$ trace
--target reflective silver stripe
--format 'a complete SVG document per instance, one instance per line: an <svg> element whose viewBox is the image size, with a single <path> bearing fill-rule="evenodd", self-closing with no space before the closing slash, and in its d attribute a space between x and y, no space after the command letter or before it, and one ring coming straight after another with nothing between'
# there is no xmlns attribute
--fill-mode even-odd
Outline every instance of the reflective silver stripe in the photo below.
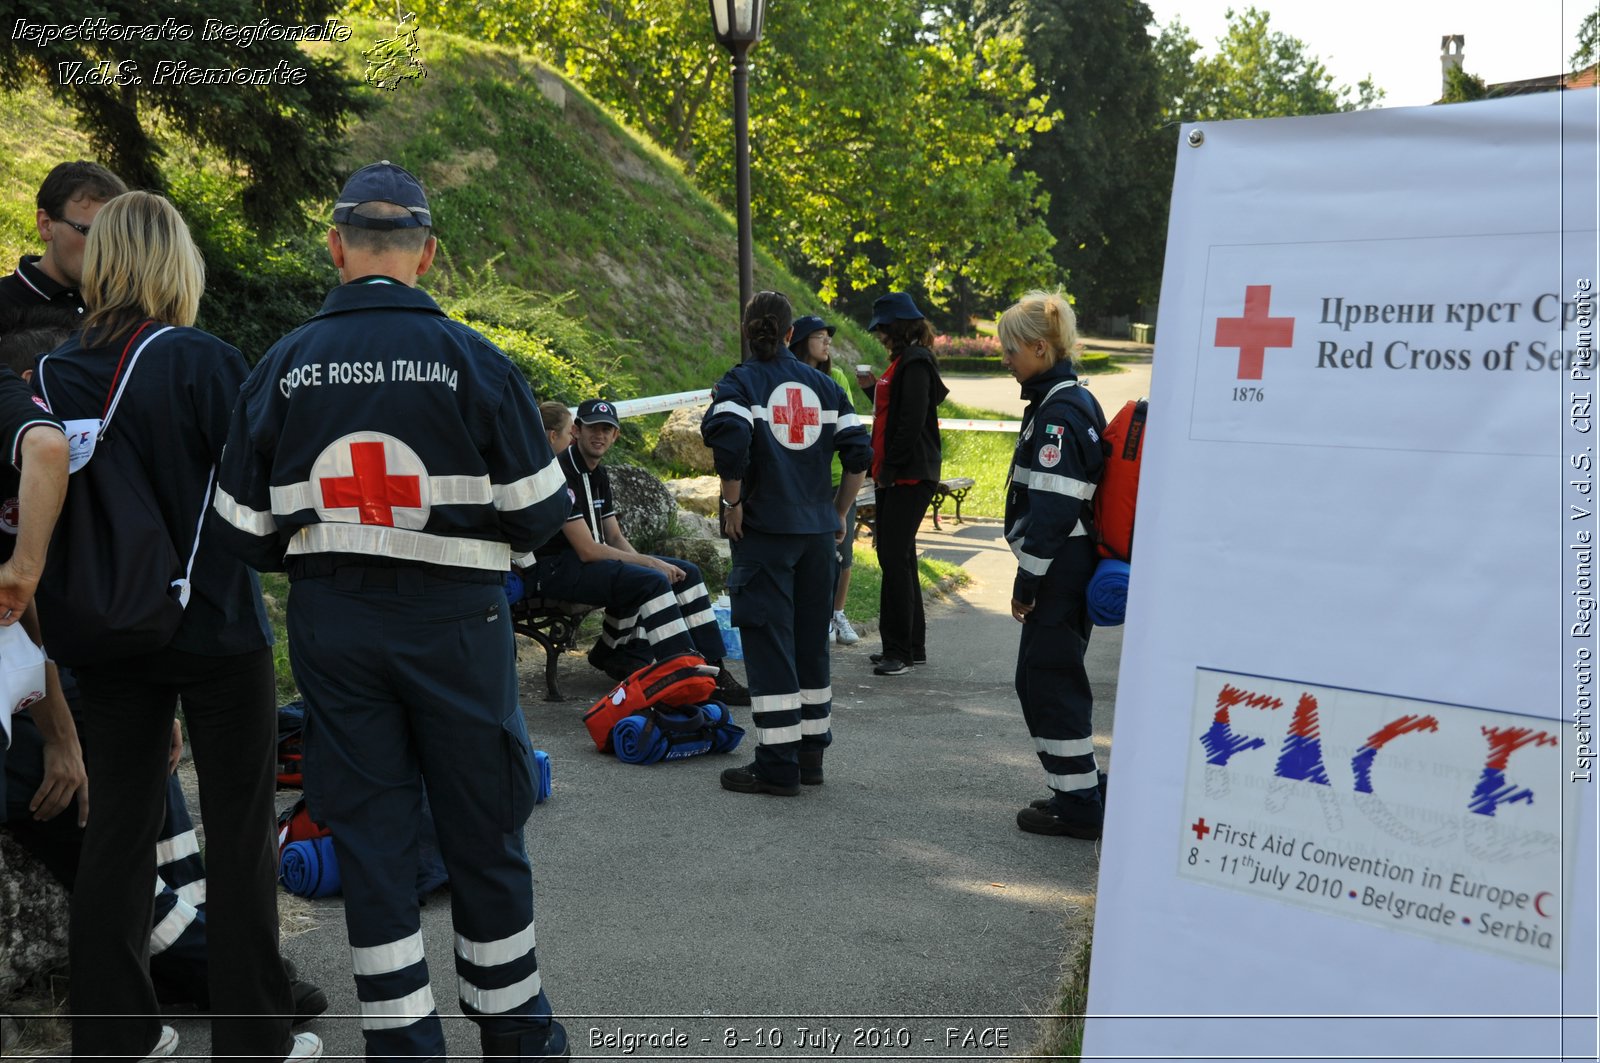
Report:
<svg viewBox="0 0 1600 1063"><path fill-rule="evenodd" d="M1013 542L1011 548L1018 561L1020 569L1032 575L1043 576L1048 572L1052 559L1041 558L1024 551Z"/></svg>
<svg viewBox="0 0 1600 1063"><path fill-rule="evenodd" d="M852 412L843 415L838 418L837 425L837 429L845 429L849 428L862 427L863 423L860 417L856 414Z"/></svg>
<svg viewBox="0 0 1600 1063"><path fill-rule="evenodd" d="M215 494L213 507L222 518L240 531L259 536L272 536L276 530L276 525L272 513L255 510L240 503L218 485Z"/></svg>
<svg viewBox="0 0 1600 1063"><path fill-rule="evenodd" d="M1032 472L1029 469L1014 465L1011 472L1011 483L1020 484L1026 486L1031 483Z"/></svg>
<svg viewBox="0 0 1600 1063"><path fill-rule="evenodd" d="M636 616L635 621L651 616L665 609L677 606L677 598L672 592L668 591L642 604Z"/></svg>
<svg viewBox="0 0 1600 1063"><path fill-rule="evenodd" d="M711 411L713 416L724 413L732 414L752 423L754 419L751 409L731 401L723 401L716 404Z"/></svg>
<svg viewBox="0 0 1600 1063"><path fill-rule="evenodd" d="M458 475L454 476L428 476L429 490L428 500L430 505L469 504L488 504L496 501L496 493L487 476Z"/></svg>
<svg viewBox="0 0 1600 1063"><path fill-rule="evenodd" d="M802 688L798 693L799 699L803 705L814 705L831 702L832 698L831 686L826 688L810 689Z"/></svg>
<svg viewBox="0 0 1600 1063"><path fill-rule="evenodd" d="M161 953L179 939L198 914L195 908L185 902L180 898L171 911L153 928L150 938L150 951L152 955ZM158 894L162 884L158 881Z"/></svg>
<svg viewBox="0 0 1600 1063"><path fill-rule="evenodd" d="M771 745L798 742L804 733L800 725L795 725L779 728L764 728L757 726L755 730L758 745Z"/></svg>
<svg viewBox="0 0 1600 1063"><path fill-rule="evenodd" d="M1063 757L1093 755L1094 750L1093 738L1088 738L1073 740L1057 740L1035 737L1037 751Z"/></svg>
<svg viewBox="0 0 1600 1063"><path fill-rule="evenodd" d="M520 510L552 496L566 487L566 479L557 460L553 459L546 467L534 474L505 485L491 485L494 505L498 511Z"/></svg>
<svg viewBox="0 0 1600 1063"><path fill-rule="evenodd" d="M391 973L413 965L424 959L423 939L420 930L405 938L382 945L363 947L351 947L353 971L356 976L373 976Z"/></svg>
<svg viewBox="0 0 1600 1063"><path fill-rule="evenodd" d="M712 610L708 608L701 611L684 617L683 622L689 627L697 627L702 625L715 623L715 616Z"/></svg>
<svg viewBox="0 0 1600 1063"><path fill-rule="evenodd" d="M530 481L537 481L549 471L549 467L538 474L503 487L492 485L487 476L428 476L428 492L425 505L495 504L497 509L520 509L551 494L553 490L516 505L501 505L500 491L520 493L538 486L523 488ZM324 508L321 493L310 480L272 487L270 491L272 513L285 516L307 509ZM562 477L560 487L566 484ZM561 476L558 467L555 475Z"/></svg>
<svg viewBox="0 0 1600 1063"><path fill-rule="evenodd" d="M184 885L175 890L176 895L183 901L196 908L206 903L207 895L207 880L203 878Z"/></svg>
<svg viewBox="0 0 1600 1063"><path fill-rule="evenodd" d="M195 832L190 830L158 842L156 848L156 859L158 867L186 857L198 854L200 850Z"/></svg>
<svg viewBox="0 0 1600 1063"><path fill-rule="evenodd" d="M776 695L752 695L752 712L768 712L798 709L801 705L799 693Z"/></svg>
<svg viewBox="0 0 1600 1063"><path fill-rule="evenodd" d="M648 631L647 636L649 643L653 645L662 640L680 634L687 634L688 628L683 619L677 619Z"/></svg>
<svg viewBox="0 0 1600 1063"><path fill-rule="evenodd" d="M509 936L489 942L475 942L457 933L455 940L455 949L457 956L477 966L486 967L498 966L520 958L533 949L536 944L534 923L530 921L526 927Z"/></svg>
<svg viewBox="0 0 1600 1063"><path fill-rule="evenodd" d="M1051 789L1067 792L1079 790L1095 789L1098 785L1098 773L1094 771L1084 773L1064 775L1046 773L1047 782Z"/></svg>
<svg viewBox="0 0 1600 1063"><path fill-rule="evenodd" d="M361 1026L365 1030L381 1030L402 1028L430 1015L436 1010L430 985L402 997L388 1000L360 1001Z"/></svg>
<svg viewBox="0 0 1600 1063"><path fill-rule="evenodd" d="M502 571L509 567L510 549L505 542L439 536L417 531L376 525L324 524L303 526L290 541L286 554L355 553L416 561L447 566Z"/></svg>
<svg viewBox="0 0 1600 1063"><path fill-rule="evenodd" d="M824 408L820 410L819 422L823 424L837 424L841 416L838 411Z"/></svg>
<svg viewBox="0 0 1600 1063"><path fill-rule="evenodd" d="M1096 485L1078 479L1055 474L1045 473L1035 470L1028 484L1031 490L1040 490L1085 500L1092 499Z"/></svg>
<svg viewBox="0 0 1600 1063"><path fill-rule="evenodd" d="M508 1012L526 1003L541 991L540 973L536 970L529 975L513 985L498 989L488 990L477 987L458 976L458 988L461 1001L481 1013L496 1014Z"/></svg>
<svg viewBox="0 0 1600 1063"><path fill-rule="evenodd" d="M801 733L807 735L827 734L830 730L830 717L823 717L819 719L802 719L800 726Z"/></svg>

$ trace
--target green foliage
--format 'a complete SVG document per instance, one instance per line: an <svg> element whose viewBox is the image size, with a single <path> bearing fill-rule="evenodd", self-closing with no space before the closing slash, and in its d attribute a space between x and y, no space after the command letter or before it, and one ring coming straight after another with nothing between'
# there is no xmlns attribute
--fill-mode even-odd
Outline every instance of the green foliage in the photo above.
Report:
<svg viewBox="0 0 1600 1063"><path fill-rule="evenodd" d="M1479 76L1468 73L1459 66L1453 66L1447 69L1445 76L1445 90L1438 103L1469 102L1486 98L1490 93L1483 79Z"/></svg>
<svg viewBox="0 0 1600 1063"><path fill-rule="evenodd" d="M206 20L242 27L263 20L315 24L336 12L336 0L169 0L158 8L161 18L194 30L185 41L168 34L152 40L61 39L46 45L15 32L0 38L0 89L36 91L41 84L71 108L95 155L133 187L164 189L171 174L157 126L163 123L189 140L211 146L245 176L241 209L254 226L274 228L292 223L300 200L335 182L335 148L345 119L360 107L354 79L343 74L333 60L305 52L292 42L258 39L244 49L235 42L203 40ZM14 0L7 8L7 24L72 25L91 17L104 19L109 26L139 26L153 22L152 7L141 0ZM189 84L162 63L185 64L198 69L299 70L305 77L296 85L281 77L262 85ZM82 84L102 61L104 74L120 83Z"/></svg>
<svg viewBox="0 0 1600 1063"><path fill-rule="evenodd" d="M1355 86L1337 85L1321 60L1299 39L1271 29L1269 13L1249 6L1242 12L1228 11L1228 28L1214 55L1196 57L1199 47L1179 20L1164 28L1156 50L1161 60L1167 115L1176 122L1295 116L1347 111L1372 107L1385 95L1368 77Z"/></svg>
<svg viewBox="0 0 1600 1063"><path fill-rule="evenodd" d="M999 359L1001 352L1001 345L997 338L990 336L967 337L959 336L937 335L931 348L941 366L947 366L950 358L986 358Z"/></svg>
<svg viewBox="0 0 1600 1063"><path fill-rule="evenodd" d="M1600 61L1600 8L1588 13L1581 24L1577 36L1576 49L1569 60L1571 72L1579 72Z"/></svg>
<svg viewBox="0 0 1600 1063"><path fill-rule="evenodd" d="M1021 157L1023 167L1040 175L1042 190L1049 195L1047 225L1058 240L1052 251L1056 265L1069 279L1080 312L1090 317L1126 314L1157 297L1176 134L1162 125L1159 72L1150 34L1151 13L1142 0L975 0L970 5L981 34L1020 39L1038 80L1037 92L1048 95L1061 114L1049 128L1038 133Z"/></svg>
<svg viewBox="0 0 1600 1063"><path fill-rule="evenodd" d="M1016 154L1052 119L1015 42L979 41L961 24L928 24L919 0L790 0L769 10L765 39L753 50L750 77L753 211L759 240L806 269L828 303L866 289L921 287L940 305L966 290L994 300L1051 278L1050 233L1039 216L1045 202L1033 177L1017 169ZM700 188L725 205L732 201L731 83L727 59L712 37L707 9L675 0L533 0L484 0L472 5L423 0L410 6L423 24L526 47L556 63L596 97L681 160ZM353 9L381 15L383 0L356 0Z"/></svg>

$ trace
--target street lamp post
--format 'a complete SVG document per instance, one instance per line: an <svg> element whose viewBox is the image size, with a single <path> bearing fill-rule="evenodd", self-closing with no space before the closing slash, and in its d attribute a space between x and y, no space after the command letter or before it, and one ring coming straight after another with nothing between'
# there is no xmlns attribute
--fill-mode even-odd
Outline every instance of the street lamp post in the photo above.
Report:
<svg viewBox="0 0 1600 1063"><path fill-rule="evenodd" d="M732 57L736 151L737 208L740 280L739 312L742 357L748 354L742 331L742 313L753 294L753 253L749 158L747 52L760 38L763 27L765 0L710 0L714 31L718 42L729 50Z"/></svg>

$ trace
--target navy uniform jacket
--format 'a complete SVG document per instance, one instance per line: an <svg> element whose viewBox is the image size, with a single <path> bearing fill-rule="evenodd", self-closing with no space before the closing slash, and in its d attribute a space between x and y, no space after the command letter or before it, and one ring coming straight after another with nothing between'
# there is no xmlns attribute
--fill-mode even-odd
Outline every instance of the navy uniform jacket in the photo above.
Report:
<svg viewBox="0 0 1600 1063"><path fill-rule="evenodd" d="M144 351L128 381L109 432L135 451L148 473L159 510L180 560L188 557L197 523L207 513L208 491L238 391L248 371L240 351L216 337L193 327L176 327L154 339ZM170 648L201 655L227 656L251 652L271 644L271 636L255 579L208 531L202 533L191 576L191 596ZM82 346L99 338L81 331L38 361L32 385L48 401L51 411L62 420L100 417L129 336L125 335L104 346Z"/></svg>
<svg viewBox="0 0 1600 1063"><path fill-rule="evenodd" d="M715 386L711 405L702 422L702 437L713 452L717 471L722 478L743 480L744 527L771 533L811 533L838 530L830 470L833 454L837 449L845 472L863 472L871 461L870 438L849 398L830 376L797 360L785 347L773 361L750 360L731 369Z"/></svg>
<svg viewBox="0 0 1600 1063"><path fill-rule="evenodd" d="M476 582L499 582L512 554L532 551L558 529L569 510L565 479L553 457L529 387L508 357L471 328L447 318L426 292L384 279L365 278L333 289L317 315L273 345L241 388L220 470L213 525L233 550L258 570L286 570L293 576L323 573L338 563L427 565Z"/></svg>
<svg viewBox="0 0 1600 1063"><path fill-rule="evenodd" d="M1019 563L1012 597L1022 604L1033 603L1045 575L1058 560L1074 562L1076 567L1092 572L1091 501L1105 464L1101 442L1106 422L1096 399L1079 384L1069 361L1063 360L1024 384L1022 394L1028 401L1008 483L1004 516L1005 537Z"/></svg>

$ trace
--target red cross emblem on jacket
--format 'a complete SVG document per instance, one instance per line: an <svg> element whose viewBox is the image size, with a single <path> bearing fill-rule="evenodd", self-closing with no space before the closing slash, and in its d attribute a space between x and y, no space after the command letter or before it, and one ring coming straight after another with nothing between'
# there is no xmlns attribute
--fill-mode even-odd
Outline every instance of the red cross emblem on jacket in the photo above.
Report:
<svg viewBox="0 0 1600 1063"><path fill-rule="evenodd" d="M428 471L414 451L401 441L377 432L356 433L334 442L319 455L311 470L319 509L325 520L391 527L420 528L427 520ZM396 510L402 510L401 518L397 523Z"/></svg>
<svg viewBox="0 0 1600 1063"><path fill-rule="evenodd" d="M790 449L806 449L820 436L821 404L817 395L809 386L799 383L784 383L775 388L768 400L767 408L772 432L777 442Z"/></svg>

